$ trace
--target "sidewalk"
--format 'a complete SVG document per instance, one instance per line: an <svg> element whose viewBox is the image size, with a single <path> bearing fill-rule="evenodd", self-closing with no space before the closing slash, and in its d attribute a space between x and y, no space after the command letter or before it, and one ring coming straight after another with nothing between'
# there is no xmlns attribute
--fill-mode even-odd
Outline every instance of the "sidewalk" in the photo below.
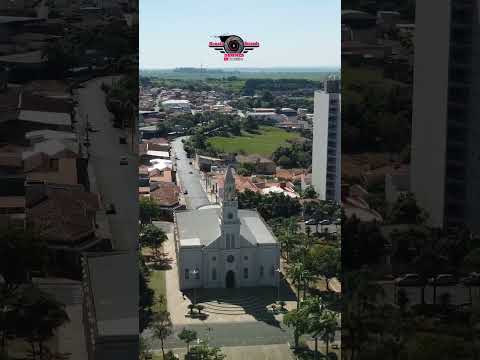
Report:
<svg viewBox="0 0 480 360"><path fill-rule="evenodd" d="M277 345L244 346L226 347L221 347L222 353L226 355L226 360L294 360L295 357L290 349L288 344L279 344ZM186 347L184 348L177 348L165 350L172 350L174 354L178 355L179 359L183 359L186 353ZM153 354L161 354L161 350L154 350ZM194 347L194 344L190 345Z"/></svg>

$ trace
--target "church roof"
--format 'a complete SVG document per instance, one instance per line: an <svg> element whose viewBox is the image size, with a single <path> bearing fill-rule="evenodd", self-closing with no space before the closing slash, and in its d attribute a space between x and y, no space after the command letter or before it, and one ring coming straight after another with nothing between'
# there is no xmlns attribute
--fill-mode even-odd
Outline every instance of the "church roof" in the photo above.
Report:
<svg viewBox="0 0 480 360"><path fill-rule="evenodd" d="M220 224L220 208L208 208L204 209L179 211L175 213L179 239L181 246L208 246L220 237L221 233ZM276 244L277 241L273 234L256 210L238 210L238 215L241 223L240 228L240 235L243 241L240 246L255 246L258 244Z"/></svg>

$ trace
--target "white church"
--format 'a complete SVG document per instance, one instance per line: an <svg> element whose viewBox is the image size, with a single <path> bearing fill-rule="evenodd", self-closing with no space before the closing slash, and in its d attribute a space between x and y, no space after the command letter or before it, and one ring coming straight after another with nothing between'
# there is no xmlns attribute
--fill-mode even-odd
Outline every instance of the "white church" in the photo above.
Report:
<svg viewBox="0 0 480 360"><path fill-rule="evenodd" d="M234 177L230 166L226 172L221 206L203 208L196 210L176 211L174 220L175 238L180 286L180 290L195 288L229 288L263 286L277 286L279 279L280 250L277 240L272 232L256 210L239 210Z"/></svg>

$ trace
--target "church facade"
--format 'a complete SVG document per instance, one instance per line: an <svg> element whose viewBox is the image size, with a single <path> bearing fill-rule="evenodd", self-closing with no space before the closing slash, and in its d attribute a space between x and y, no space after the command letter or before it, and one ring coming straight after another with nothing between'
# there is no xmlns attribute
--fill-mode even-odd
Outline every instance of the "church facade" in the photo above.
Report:
<svg viewBox="0 0 480 360"><path fill-rule="evenodd" d="M175 242L180 286L181 290L196 288L227 288L261 286L277 286L279 279L280 249L276 238L257 211L238 209L238 204L234 177L230 166L226 173L221 205L195 210L176 211L174 220Z"/></svg>

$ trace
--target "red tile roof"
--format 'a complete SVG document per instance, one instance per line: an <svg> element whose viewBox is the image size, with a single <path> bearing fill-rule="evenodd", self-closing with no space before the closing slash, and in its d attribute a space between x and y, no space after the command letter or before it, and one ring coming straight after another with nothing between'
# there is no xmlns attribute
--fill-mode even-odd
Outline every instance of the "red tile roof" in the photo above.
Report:
<svg viewBox="0 0 480 360"><path fill-rule="evenodd" d="M66 243L73 243L93 235L95 230L94 222L95 211L99 210L99 199L97 194L86 192L75 186L53 186L31 185L27 190L27 203L34 201L27 210L27 220L39 234L43 238L47 241Z"/></svg>
<svg viewBox="0 0 480 360"><path fill-rule="evenodd" d="M169 207L174 206L180 201L178 200L179 194L179 189L174 183L168 182L161 182L154 184L155 188L150 191L150 198L156 202L161 206Z"/></svg>

